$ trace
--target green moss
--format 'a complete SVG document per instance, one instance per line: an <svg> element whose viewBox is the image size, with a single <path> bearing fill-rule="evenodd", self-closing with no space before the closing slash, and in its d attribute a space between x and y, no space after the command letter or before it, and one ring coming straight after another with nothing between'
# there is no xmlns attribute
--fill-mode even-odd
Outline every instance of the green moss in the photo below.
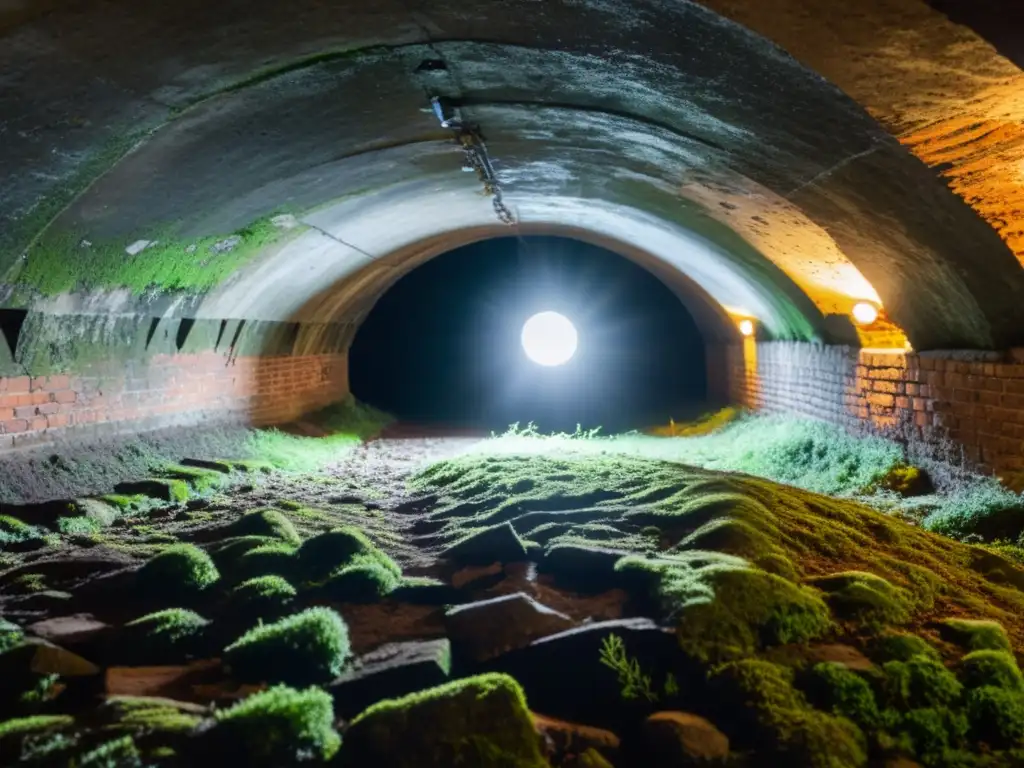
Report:
<svg viewBox="0 0 1024 768"><path fill-rule="evenodd" d="M246 633L224 650L223 658L230 667L232 676L243 681L302 684L327 682L338 676L350 650L347 626L336 612L323 607L308 609L274 623L259 626Z"/></svg>
<svg viewBox="0 0 1024 768"><path fill-rule="evenodd" d="M153 734L188 734L195 730L202 722L203 718L198 715L182 710L177 703L169 699L123 696L108 697L101 708L104 719L109 721L108 730L126 730L132 733Z"/></svg>
<svg viewBox="0 0 1024 768"><path fill-rule="evenodd" d="M356 556L379 563L380 567L389 571L397 578L401 577L401 569L361 531L351 526L346 526L309 538L303 543L298 552L299 563L304 576L311 581L318 581L328 577L339 569L352 563Z"/></svg>
<svg viewBox="0 0 1024 768"><path fill-rule="evenodd" d="M200 651L209 621L193 611L181 608L168 608L136 619L123 626L122 653L135 664L168 664L182 662Z"/></svg>
<svg viewBox="0 0 1024 768"><path fill-rule="evenodd" d="M814 705L833 714L847 718L863 728L869 729L877 726L880 721L880 714L873 690L868 682L856 673L839 664L831 663L819 663L810 670L805 683L805 689L810 700Z"/></svg>
<svg viewBox="0 0 1024 768"><path fill-rule="evenodd" d="M877 628L906 622L909 618L909 611L901 592L885 579L874 574L856 571L848 571L817 578L811 581L813 585L826 592L826 601L839 618L871 628Z"/></svg>
<svg viewBox="0 0 1024 768"><path fill-rule="evenodd" d="M912 746L913 753L930 764L940 761L947 751L961 746L968 731L968 723L964 714L942 707L937 708L918 708L905 713L900 717L898 729L909 741Z"/></svg>
<svg viewBox="0 0 1024 768"><path fill-rule="evenodd" d="M59 532L65 535L74 536L88 536L97 533L102 530L103 526L100 522L93 518L82 516L60 518L57 523Z"/></svg>
<svg viewBox="0 0 1024 768"><path fill-rule="evenodd" d="M993 686L1016 692L1024 692L1024 678L1013 656L1009 653L1002 651L982 650L969 653L960 660L959 677L966 688L977 688L985 686Z"/></svg>
<svg viewBox="0 0 1024 768"><path fill-rule="evenodd" d="M106 742L82 754L74 764L76 768L123 768L142 765L142 757L132 737L127 735Z"/></svg>
<svg viewBox="0 0 1024 768"><path fill-rule="evenodd" d="M288 577L294 574L298 565L295 548L284 543L273 543L259 546L245 552L238 557L231 569L231 575L237 580L245 580L259 576L270 575L276 575Z"/></svg>
<svg viewBox="0 0 1024 768"><path fill-rule="evenodd" d="M34 716L11 719L0 723L0 738L15 736L69 727L74 724L74 718L67 715L34 715Z"/></svg>
<svg viewBox="0 0 1024 768"><path fill-rule="evenodd" d="M709 678L716 704L722 711L722 722L731 721L733 734L760 752L778 756L774 763L812 768L861 768L867 760L864 736L856 726L848 720L811 709L804 698L792 685L793 671L763 660L745 659L720 665L713 670Z"/></svg>
<svg viewBox="0 0 1024 768"><path fill-rule="evenodd" d="M919 636L907 633L891 632L871 638L869 645L869 652L871 656L881 662L890 661L907 661L916 656L923 656L932 658L936 660L940 658L938 651L926 641Z"/></svg>
<svg viewBox="0 0 1024 768"><path fill-rule="evenodd" d="M882 668L883 675L882 690L887 704L902 710L917 708L945 707L953 704L960 699L963 687L956 677L937 660L924 656L916 656L905 662L897 661L886 662Z"/></svg>
<svg viewBox="0 0 1024 768"><path fill-rule="evenodd" d="M346 733L345 752L346 766L386 765L390 768L447 768L454 765L471 765L475 768L545 768L548 764L539 751L539 743L522 690L513 678L500 674L487 674L456 681L398 699L381 701L357 716Z"/></svg>
<svg viewBox="0 0 1024 768"><path fill-rule="evenodd" d="M942 635L951 642L969 650L994 650L1011 651L1011 645L1004 628L997 622L989 620L979 620L957 619L950 618L940 622L939 628Z"/></svg>
<svg viewBox="0 0 1024 768"><path fill-rule="evenodd" d="M323 762L330 760L338 750L341 740L334 727L333 703L330 694L315 688L300 691L283 686L277 686L255 694L227 709L215 713L217 724L208 736L247 765L264 766L292 765L304 757Z"/></svg>
<svg viewBox="0 0 1024 768"><path fill-rule="evenodd" d="M356 555L350 564L342 567L328 577L321 587L323 594L334 600L345 602L368 603L376 602L389 594L399 586L400 577L395 575L394 570L385 566L376 558Z"/></svg>
<svg viewBox="0 0 1024 768"><path fill-rule="evenodd" d="M99 500L116 508L123 512L137 509L146 505L150 502L149 497L142 495L107 494L98 498Z"/></svg>
<svg viewBox="0 0 1024 768"><path fill-rule="evenodd" d="M18 519L12 516L6 515L0 515L0 546L7 544L19 543L31 540L42 538L43 534L42 530L34 526L29 525Z"/></svg>
<svg viewBox="0 0 1024 768"><path fill-rule="evenodd" d="M1018 746L1024 743L1024 695L1001 687L987 686L968 691L967 700L967 714L973 739L996 749Z"/></svg>
<svg viewBox="0 0 1024 768"><path fill-rule="evenodd" d="M185 482L189 486L197 492L203 494L213 490L224 484L225 476L220 472L196 467L177 465L166 465L159 470L158 474L164 477Z"/></svg>
<svg viewBox="0 0 1024 768"><path fill-rule="evenodd" d="M1 654L21 644L24 636L22 629L18 626L0 617L0 654Z"/></svg>
<svg viewBox="0 0 1024 768"><path fill-rule="evenodd" d="M214 584L219 578L219 572L208 554L194 545L188 544L176 544L168 547L145 563L136 574L138 588L145 593L157 595L190 597L196 595Z"/></svg>
<svg viewBox="0 0 1024 768"><path fill-rule="evenodd" d="M233 537L244 537L251 536L270 537L296 547L302 543L302 539L289 519L278 510L270 509L264 509L246 514L226 528L226 533Z"/></svg>
<svg viewBox="0 0 1024 768"><path fill-rule="evenodd" d="M787 643L805 642L828 631L831 626L826 605L809 590L777 576L753 569L729 567L708 568L695 576L672 568L662 574L661 593L681 600L678 615L677 634L684 652L702 661L727 659L751 654L762 648Z"/></svg>
<svg viewBox="0 0 1024 768"><path fill-rule="evenodd" d="M303 229L297 228L287 232L273 225L268 217L235 232L187 240L178 239L172 232L140 232L116 241L95 240L86 233L52 233L40 239L29 251L27 261L18 276L18 282L50 296L75 290L124 287L139 295L154 288L170 291L201 291L213 288L246 264L265 247L286 236L293 236ZM133 257L124 250L130 243L142 239L157 242ZM236 236L241 240L231 251L218 253L214 249L214 244ZM88 248L81 245L84 238L93 242Z"/></svg>
<svg viewBox="0 0 1024 768"><path fill-rule="evenodd" d="M294 587L282 577L277 575L266 575L253 578L243 582L231 590L228 601L229 611L249 616L274 617L281 615L293 601L297 593Z"/></svg>

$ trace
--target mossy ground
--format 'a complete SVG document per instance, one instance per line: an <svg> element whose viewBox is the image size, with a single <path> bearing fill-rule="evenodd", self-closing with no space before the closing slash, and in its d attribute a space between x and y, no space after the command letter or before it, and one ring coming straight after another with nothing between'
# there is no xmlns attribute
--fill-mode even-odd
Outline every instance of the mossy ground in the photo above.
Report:
<svg viewBox="0 0 1024 768"><path fill-rule="evenodd" d="M508 557L537 561L542 590L566 596L618 587L631 597L624 610L655 618L676 630L678 666L670 671L636 658L630 639L621 646L612 670L594 652L593 673L621 683L621 669L632 669L622 711L641 716L656 704L700 713L728 732L737 764L848 768L903 755L927 766L1007 765L1024 745L1024 693L1014 653L1024 647L1024 575L1007 557L930 533L850 498L837 499L752 476L727 474L652 457L582 435L553 441L536 438L499 439L423 470L409 485L416 503L403 510L370 501L377 495L339 469L319 473L231 472L229 485L210 487L190 505L156 505L142 513L127 502L107 529L65 533L54 552L110 549L143 567L135 578L153 588L98 595L92 605L125 636L163 642L159 663L181 663L202 654L223 659L225 681L326 687L344 668L357 632L349 619L408 583L449 588L446 582L402 575L414 563L445 579L432 562L470 534L497 531L482 541L482 565ZM96 711L74 712L72 720L39 721L34 732L9 742L20 754L73 755L77 761L197 765L213 755L244 755L251 765L275 765L369 758L369 764L420 765L431 750L471 757L475 765L543 766L524 716L526 704L516 683L485 678L379 704L355 720L341 747L327 692L276 687L213 713L123 702L100 718ZM64 714L61 696L48 698L65 683L32 678L14 716ZM820 660L815 650L839 645L865 653L863 666ZM17 578L36 575L48 590L68 583L28 567L0 582L0 602ZM879 481L863 467L852 468L852 483ZM21 633L0 628L0 642L17 646ZM139 596L154 602L142 609L121 605ZM27 552L16 561L47 558ZM307 439L286 435L283 445Z"/></svg>

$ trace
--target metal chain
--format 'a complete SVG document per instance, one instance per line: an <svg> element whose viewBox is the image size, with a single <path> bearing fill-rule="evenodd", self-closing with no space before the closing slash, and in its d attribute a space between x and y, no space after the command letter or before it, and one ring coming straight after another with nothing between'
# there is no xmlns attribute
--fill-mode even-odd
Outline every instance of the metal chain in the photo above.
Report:
<svg viewBox="0 0 1024 768"><path fill-rule="evenodd" d="M515 216L505 203L503 199L500 183L491 169L485 146L476 129L463 126L459 133L459 141L463 149L467 165L475 171L484 186L484 193L492 197L492 203L495 213L500 221L509 226L515 226L517 222Z"/></svg>

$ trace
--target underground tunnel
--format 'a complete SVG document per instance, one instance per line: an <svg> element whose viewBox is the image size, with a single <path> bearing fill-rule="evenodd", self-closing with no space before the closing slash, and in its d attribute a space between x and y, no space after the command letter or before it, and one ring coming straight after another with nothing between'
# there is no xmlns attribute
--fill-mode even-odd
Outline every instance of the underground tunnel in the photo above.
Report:
<svg viewBox="0 0 1024 768"><path fill-rule="evenodd" d="M570 0L139 2L124 0L4 0L0 18L0 764L50 766L300 765L516 768L682 766L1010 766L1024 763L1024 325L1024 18L1014 2L948 0Z"/></svg>

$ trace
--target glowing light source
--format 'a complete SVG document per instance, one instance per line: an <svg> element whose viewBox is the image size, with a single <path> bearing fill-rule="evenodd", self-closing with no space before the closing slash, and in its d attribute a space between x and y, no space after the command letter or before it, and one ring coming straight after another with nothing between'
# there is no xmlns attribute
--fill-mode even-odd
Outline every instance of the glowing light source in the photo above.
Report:
<svg viewBox="0 0 1024 768"><path fill-rule="evenodd" d="M532 361L545 366L557 366L566 363L576 352L578 340L577 332L574 325L564 316L551 310L537 314L529 318L522 329L521 340L524 351Z"/></svg>
<svg viewBox="0 0 1024 768"><path fill-rule="evenodd" d="M742 335L748 337L753 335L755 330L754 322L749 319L744 319L739 322L738 327Z"/></svg>
<svg viewBox="0 0 1024 768"><path fill-rule="evenodd" d="M852 315L856 323L863 325L869 325L877 320L879 314L878 309L875 305L868 302L857 302L852 309Z"/></svg>

